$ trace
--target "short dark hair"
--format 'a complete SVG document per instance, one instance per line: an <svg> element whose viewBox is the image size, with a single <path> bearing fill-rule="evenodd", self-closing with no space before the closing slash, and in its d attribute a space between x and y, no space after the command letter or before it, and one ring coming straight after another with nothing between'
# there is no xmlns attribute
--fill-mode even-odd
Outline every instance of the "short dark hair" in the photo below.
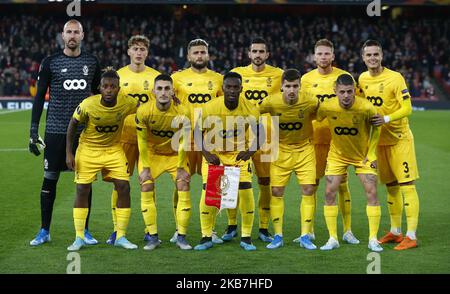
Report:
<svg viewBox="0 0 450 294"><path fill-rule="evenodd" d="M159 74L155 79L154 81L155 85L157 81L170 81L168 82L173 83L173 80L170 75L164 74Z"/></svg>
<svg viewBox="0 0 450 294"><path fill-rule="evenodd" d="M190 47L197 46L205 46L207 49L209 46L209 44L204 40L199 38L191 40L188 44L188 48L187 46L188 51L192 48Z"/></svg>
<svg viewBox="0 0 450 294"><path fill-rule="evenodd" d="M299 71L295 69L286 69L283 74L282 77L282 83L285 81L291 82L296 80L299 79L300 79L301 75Z"/></svg>
<svg viewBox="0 0 450 294"><path fill-rule="evenodd" d="M265 39L264 39L261 37L256 37L252 39L249 47L249 51L251 50L251 46L254 44L264 44L266 48L266 51L269 52L269 48L268 44Z"/></svg>
<svg viewBox="0 0 450 294"><path fill-rule="evenodd" d="M120 80L120 77L116 70L112 67L105 67L107 68L103 69L103 72L101 76L101 79L106 78L114 78L118 80Z"/></svg>
<svg viewBox="0 0 450 294"><path fill-rule="evenodd" d="M367 47L372 46L376 46L380 48L382 51L382 46L380 42L376 40L370 39L366 41L365 41L361 49L361 55L363 55L364 49Z"/></svg>
<svg viewBox="0 0 450 294"><path fill-rule="evenodd" d="M314 49L317 50L315 49L319 46L323 46L331 48L332 51L334 51L334 46L332 42L330 40L326 39L322 39L318 40L315 44Z"/></svg>
<svg viewBox="0 0 450 294"><path fill-rule="evenodd" d="M353 78L350 74L342 74L340 75L339 75L336 81L336 86L339 85L343 85L347 86L350 85L354 85L355 83L354 79Z"/></svg>
<svg viewBox="0 0 450 294"><path fill-rule="evenodd" d="M242 84L242 76L239 74L235 72L229 72L225 74L223 78L223 82L225 82L225 80L231 78L235 78L239 79Z"/></svg>

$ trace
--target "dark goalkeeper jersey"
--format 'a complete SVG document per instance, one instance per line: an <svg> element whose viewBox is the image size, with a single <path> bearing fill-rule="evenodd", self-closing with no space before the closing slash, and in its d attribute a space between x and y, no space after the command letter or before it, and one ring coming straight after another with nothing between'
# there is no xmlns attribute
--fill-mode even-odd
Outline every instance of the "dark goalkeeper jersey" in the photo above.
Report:
<svg viewBox="0 0 450 294"><path fill-rule="evenodd" d="M61 52L50 56L44 59L41 64L38 77L38 89L33 106L32 115L32 123L38 124L41 116L47 88L49 88L49 102L46 121L46 133L59 134L66 134L67 129L69 122L76 107L84 99L94 93L98 93L98 87L100 80L100 66L98 60L94 55L87 53L82 50L80 55L76 57L70 57Z"/></svg>

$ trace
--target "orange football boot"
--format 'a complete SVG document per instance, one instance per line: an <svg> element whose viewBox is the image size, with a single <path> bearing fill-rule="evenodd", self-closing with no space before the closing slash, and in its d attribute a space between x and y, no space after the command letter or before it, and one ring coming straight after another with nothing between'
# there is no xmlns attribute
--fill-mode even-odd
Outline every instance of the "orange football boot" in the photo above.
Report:
<svg viewBox="0 0 450 294"><path fill-rule="evenodd" d="M413 240L411 239L407 236L402 240L400 244L393 248L396 250L404 250L418 247L417 242L417 240Z"/></svg>
<svg viewBox="0 0 450 294"><path fill-rule="evenodd" d="M380 239L379 238L379 242L380 244L391 243L398 243L402 242L403 238L403 236L402 234L396 235L391 232L388 232L387 234Z"/></svg>

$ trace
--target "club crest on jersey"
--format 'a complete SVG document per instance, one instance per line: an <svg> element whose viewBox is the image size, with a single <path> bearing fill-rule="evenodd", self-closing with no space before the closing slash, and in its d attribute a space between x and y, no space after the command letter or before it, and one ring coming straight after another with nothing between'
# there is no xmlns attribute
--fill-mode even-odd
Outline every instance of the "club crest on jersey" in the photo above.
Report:
<svg viewBox="0 0 450 294"><path fill-rule="evenodd" d="M318 84L313 84L314 89L316 87L318 87Z"/></svg>
<svg viewBox="0 0 450 294"><path fill-rule="evenodd" d="M352 119L352 123L355 124L360 124L361 123L361 119L357 116L353 116Z"/></svg>
<svg viewBox="0 0 450 294"><path fill-rule="evenodd" d="M123 87L127 87L128 86L128 82L127 82L123 84Z"/></svg>
<svg viewBox="0 0 450 294"><path fill-rule="evenodd" d="M87 75L86 76L89 74L89 70L87 66L85 65L84 64L83 71L83 75Z"/></svg>
<svg viewBox="0 0 450 294"><path fill-rule="evenodd" d="M268 77L266 81L267 85L267 87L271 87L272 85L272 81L271 77Z"/></svg>
<svg viewBox="0 0 450 294"><path fill-rule="evenodd" d="M209 81L208 84L208 90L212 90L213 89L213 85L212 81Z"/></svg>
<svg viewBox="0 0 450 294"><path fill-rule="evenodd" d="M190 86L188 87L192 86L192 83L188 83L187 86Z"/></svg>
<svg viewBox="0 0 450 294"><path fill-rule="evenodd" d="M144 90L148 90L149 86L149 83L146 79L143 84Z"/></svg>

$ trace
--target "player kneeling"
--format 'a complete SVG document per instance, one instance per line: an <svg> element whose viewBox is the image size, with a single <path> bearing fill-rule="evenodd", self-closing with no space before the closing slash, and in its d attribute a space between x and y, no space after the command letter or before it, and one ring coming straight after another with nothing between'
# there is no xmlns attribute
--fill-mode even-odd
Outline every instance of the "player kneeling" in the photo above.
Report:
<svg viewBox="0 0 450 294"><path fill-rule="evenodd" d="M120 142L120 136L124 120L127 115L136 112L137 104L136 100L125 95L119 95L119 77L116 71L110 68L102 74L100 86L101 94L88 97L77 107L69 124L67 134L66 163L71 170L75 170L75 181L77 185L77 192L73 212L74 223L76 232L76 238L73 244L66 249L70 251L77 251L86 244L84 240L84 232L85 224L88 213L88 198L92 183L96 178L97 172L102 171L103 180L113 182L118 194L118 199L116 212L117 216L117 237L114 245L128 249L136 249L137 245L133 244L126 239L125 235L130 216L130 193L128 164ZM73 142L77 128L80 123L86 124L80 138L75 158L72 150Z"/></svg>

